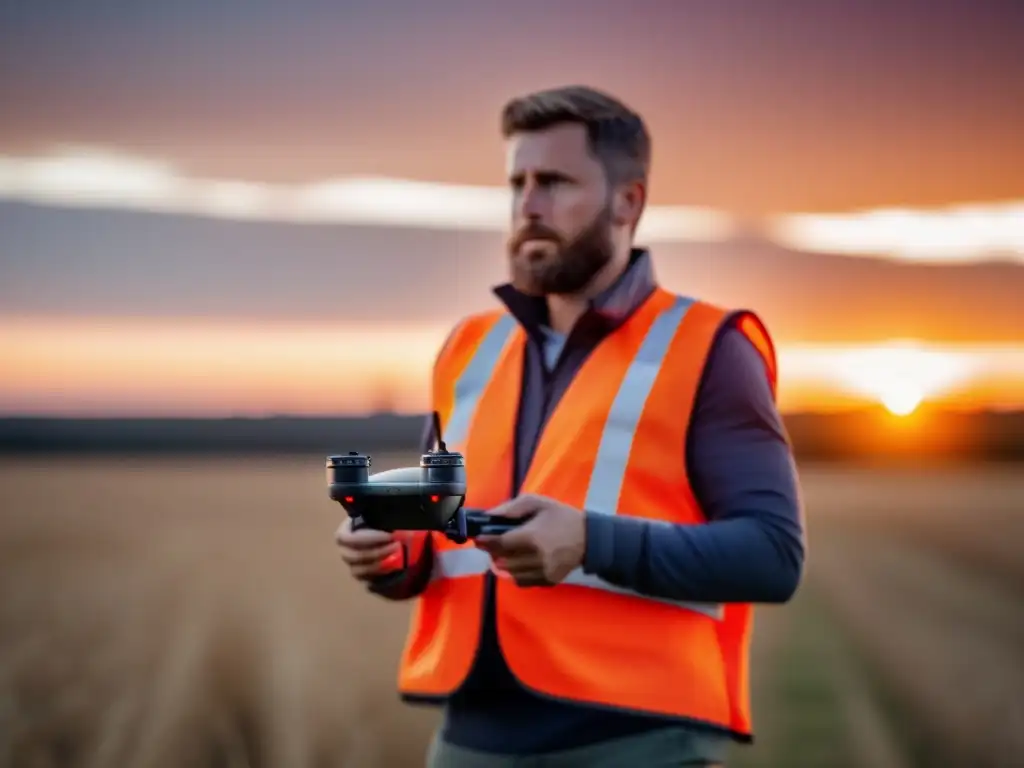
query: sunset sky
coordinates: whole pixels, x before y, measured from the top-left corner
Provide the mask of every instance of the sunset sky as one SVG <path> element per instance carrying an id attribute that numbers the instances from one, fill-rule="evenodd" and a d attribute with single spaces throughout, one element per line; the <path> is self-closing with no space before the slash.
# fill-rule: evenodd
<path id="1" fill-rule="evenodd" d="M 496 114 L 505 99 L 524 90 L 582 81 L 618 93 L 645 115 L 655 136 L 651 205 L 640 230 L 666 288 L 760 311 L 781 346 L 784 408 L 824 408 L 874 400 L 907 411 L 924 398 L 965 406 L 1024 407 L 1024 58 L 1024 2 L 766 2 L 735 0 L 491 4 L 461 0 L 304 3 L 61 5 L 0 0 L 0 411 L 4 413 L 356 413 L 369 407 L 425 408 L 428 365 L 450 324 L 466 312 L 493 306 L 488 287 L 504 278 L 503 240 L 508 208 Z"/>

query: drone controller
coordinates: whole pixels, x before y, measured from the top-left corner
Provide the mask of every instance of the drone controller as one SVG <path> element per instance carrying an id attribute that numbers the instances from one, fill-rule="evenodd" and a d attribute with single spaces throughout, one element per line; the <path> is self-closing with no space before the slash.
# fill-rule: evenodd
<path id="1" fill-rule="evenodd" d="M 448 451 L 441 437 L 439 414 L 434 412 L 434 422 L 438 443 L 437 450 L 422 454 L 419 467 L 406 467 L 370 474 L 371 456 L 356 452 L 328 457 L 326 467 L 330 498 L 340 504 L 352 520 L 353 529 L 368 528 L 390 532 L 411 531 L 438 531 L 460 544 L 481 535 L 499 535 L 522 524 L 526 520 L 491 516 L 480 510 L 467 509 L 463 506 L 467 489 L 464 457 L 460 453 Z M 407 553 L 404 546 L 398 557 L 384 562 L 385 570 L 405 569 Z"/>

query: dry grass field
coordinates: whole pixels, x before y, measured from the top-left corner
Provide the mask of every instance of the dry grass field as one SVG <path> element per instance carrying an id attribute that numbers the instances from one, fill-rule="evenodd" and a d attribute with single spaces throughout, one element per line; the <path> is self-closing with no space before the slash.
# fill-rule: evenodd
<path id="1" fill-rule="evenodd" d="M 341 510 L 326 499 L 321 460 L 313 459 L 6 459 L 0 465 L 0 765 L 151 768 L 176 766 L 390 767 L 419 765 L 437 714 L 400 705 L 394 692 L 395 663 L 403 640 L 407 607 L 374 599 L 349 581 L 332 545 Z M 808 577 L 796 601 L 760 611 L 756 629 L 754 696 L 759 742 L 738 752 L 730 765 L 828 768 L 938 766 L 986 768 L 1024 766 L 1024 467 L 924 471 L 803 468 L 810 540 Z"/>

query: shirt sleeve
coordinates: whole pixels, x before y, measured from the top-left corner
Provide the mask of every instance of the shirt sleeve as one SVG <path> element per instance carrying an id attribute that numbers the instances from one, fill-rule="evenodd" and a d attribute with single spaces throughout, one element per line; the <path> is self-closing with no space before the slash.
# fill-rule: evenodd
<path id="1" fill-rule="evenodd" d="M 676 525 L 635 517 L 587 512 L 587 547 L 583 568 L 611 583 L 653 596 L 686 601 L 783 603 L 793 596 L 801 579 L 805 549 L 804 519 L 796 468 L 789 441 L 773 397 L 762 356 L 742 332 L 731 326 L 722 332 L 712 350 L 704 380 L 697 396 L 685 453 L 691 486 L 709 522 L 703 525 Z"/>

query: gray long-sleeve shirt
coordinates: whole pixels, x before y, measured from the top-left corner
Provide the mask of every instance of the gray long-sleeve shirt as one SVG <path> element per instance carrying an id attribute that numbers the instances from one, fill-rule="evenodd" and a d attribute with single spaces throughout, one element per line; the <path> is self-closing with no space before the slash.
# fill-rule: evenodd
<path id="1" fill-rule="evenodd" d="M 587 513 L 587 547 L 583 568 L 609 581 L 649 594 L 689 601 L 777 603 L 790 599 L 800 580 L 804 555 L 803 517 L 793 456 L 767 380 L 761 355 L 739 330 L 727 326 L 715 341 L 694 408 L 684 457 L 692 488 L 710 523 L 702 526 L 673 526 L 629 516 Z M 471 750 L 521 754 L 563 749 L 666 724 L 657 718 L 606 712 L 536 696 L 518 684 L 502 657 L 496 637 L 493 576 L 489 573 L 482 643 L 467 682 L 447 703 L 443 738 Z M 529 335 L 517 427 L 513 493 L 518 491 L 542 428 L 576 371 L 597 343 L 635 310 L 656 286 L 648 252 L 637 249 L 623 278 L 596 300 L 567 339 L 545 329 L 545 304 L 502 285 L 496 292 Z M 397 584 L 393 579 L 374 590 L 394 600 L 417 594 L 425 585 L 432 559 L 429 551 Z M 693 729 L 694 753 L 721 760 L 728 735 Z M 432 429 L 424 433 L 424 451 L 433 444 Z"/>

